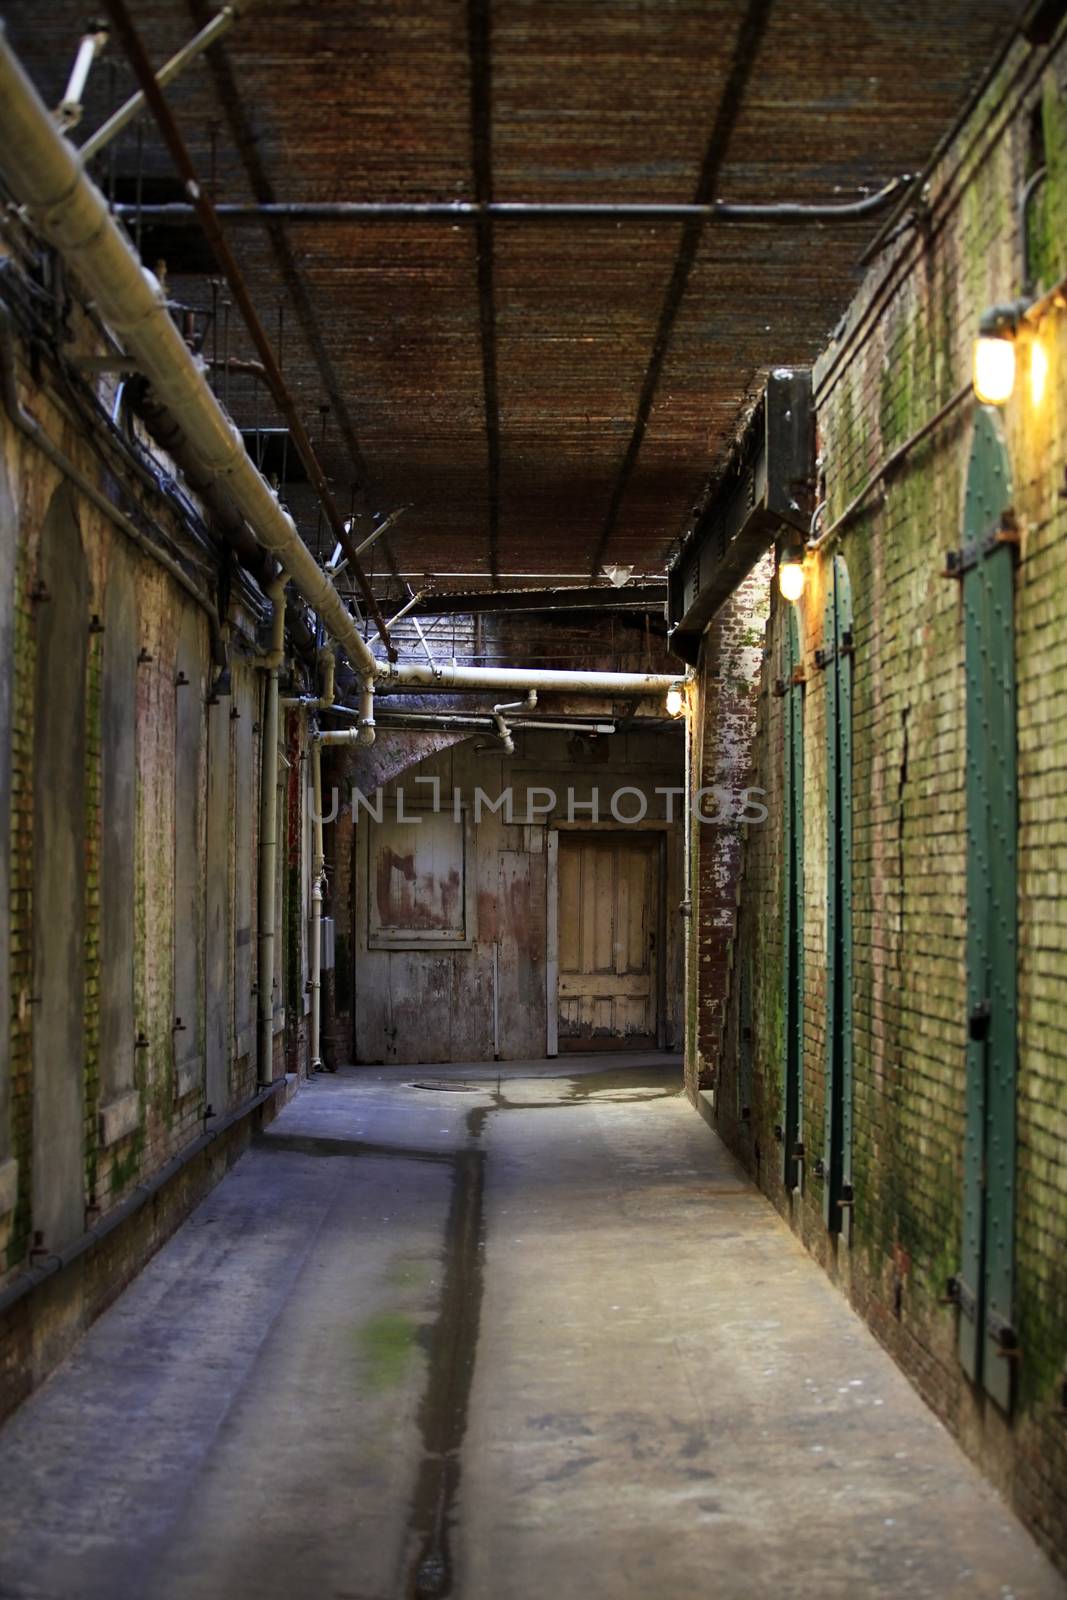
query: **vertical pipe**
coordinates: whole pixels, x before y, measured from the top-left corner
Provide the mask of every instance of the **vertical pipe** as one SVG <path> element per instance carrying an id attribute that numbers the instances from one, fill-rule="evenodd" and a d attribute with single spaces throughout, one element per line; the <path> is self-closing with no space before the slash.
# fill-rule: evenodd
<path id="1" fill-rule="evenodd" d="M 262 727 L 259 859 L 259 901 L 257 955 L 258 1062 L 259 1081 L 265 1085 L 273 1082 L 273 1041 L 277 839 L 277 759 L 279 728 L 279 673 L 284 654 L 285 588 L 287 577 L 283 571 L 269 589 L 273 604 L 272 647 L 263 664 L 268 673 Z"/>
<path id="2" fill-rule="evenodd" d="M 311 745 L 312 789 L 312 824 L 313 828 L 310 948 L 310 1072 L 322 1071 L 321 1044 L 321 949 L 324 859 L 321 763 L 321 742 L 314 736 Z"/>
<path id="3" fill-rule="evenodd" d="M 683 871 L 684 893 L 680 908 L 683 919 L 683 950 L 684 968 L 683 1005 L 684 1070 L 688 1075 L 692 1069 L 694 1086 L 696 1082 L 696 1032 L 694 1022 L 698 998 L 693 992 L 695 977 L 693 962 L 693 828 L 692 805 L 693 771 L 693 720 L 689 688 L 687 684 L 684 717 L 684 762 Z"/>
<path id="4" fill-rule="evenodd" d="M 358 743 L 366 747 L 373 745 L 376 737 L 374 707 L 375 686 L 373 678 L 365 677 L 362 681 L 359 699 Z"/>
<path id="5" fill-rule="evenodd" d="M 494 1061 L 499 1061 L 500 1057 L 499 1046 L 499 1001 L 498 997 L 499 983 L 499 943 L 494 941 L 493 948 L 492 981 L 492 1022 L 493 1056 Z"/>

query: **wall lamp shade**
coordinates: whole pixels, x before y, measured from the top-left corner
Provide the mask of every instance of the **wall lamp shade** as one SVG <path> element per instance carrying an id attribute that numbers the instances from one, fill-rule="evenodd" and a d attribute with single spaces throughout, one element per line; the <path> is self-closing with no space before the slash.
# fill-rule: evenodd
<path id="1" fill-rule="evenodd" d="M 1011 397 L 1015 384 L 1016 352 L 1014 340 L 1006 337 L 980 335 L 975 343 L 973 384 L 976 397 L 980 402 L 997 406 L 1005 404 Z"/>
<path id="2" fill-rule="evenodd" d="M 1015 341 L 1021 307 L 1025 302 L 990 307 L 981 317 L 974 349 L 973 384 L 976 397 L 983 404 L 1003 405 L 1010 399 L 1014 389 L 1016 370 L 1016 348 Z"/>
<path id="3" fill-rule="evenodd" d="M 684 681 L 679 680 L 669 686 L 666 697 L 666 708 L 669 715 L 675 718 L 681 715 L 685 708 L 686 697 Z"/>
<path id="4" fill-rule="evenodd" d="M 806 575 L 801 551 L 784 551 L 779 559 L 778 578 L 780 592 L 786 600 L 794 603 L 800 599 L 804 591 Z"/>

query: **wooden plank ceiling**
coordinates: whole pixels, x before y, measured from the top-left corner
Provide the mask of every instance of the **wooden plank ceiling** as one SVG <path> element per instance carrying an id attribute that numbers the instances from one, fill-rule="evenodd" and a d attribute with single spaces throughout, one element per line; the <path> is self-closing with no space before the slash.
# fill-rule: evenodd
<path id="1" fill-rule="evenodd" d="M 810 362 L 845 306 L 878 221 L 819 228 L 588 224 L 362 224 L 244 225 L 233 235 L 267 327 L 279 331 L 286 376 L 313 427 L 340 505 L 366 534 L 376 515 L 411 506 L 368 558 L 379 588 L 396 593 L 396 575 L 452 574 L 437 586 L 469 587 L 497 570 L 503 583 L 580 577 L 608 562 L 632 565 L 636 574 L 659 574 L 703 486 L 722 465 L 739 418 L 769 366 Z M 220 200 L 324 201 L 382 199 L 843 201 L 923 164 L 991 61 L 1018 9 L 1013 0 L 808 0 L 382 0 L 261 0 L 222 44 L 167 92 L 199 167 Z M 7 9 L 8 33 L 49 103 L 59 101 L 85 14 L 84 0 L 19 0 Z M 144 198 L 178 198 L 156 130 L 148 121 L 96 166 L 98 182 L 131 199 L 141 171 Z M 130 6 L 153 60 L 161 63 L 215 8 L 201 0 L 136 0 Z M 210 270 L 179 274 L 196 236 L 145 231 L 145 257 L 172 254 L 170 286 L 189 305 L 211 307 Z M 92 78 L 80 139 L 133 87 L 130 71 L 113 45 Z M 233 378 L 229 400 L 243 427 L 277 422 L 253 380 Z M 221 315 L 204 348 L 251 355 L 239 329 Z M 286 490 L 311 545 L 326 542 L 305 488 Z"/>

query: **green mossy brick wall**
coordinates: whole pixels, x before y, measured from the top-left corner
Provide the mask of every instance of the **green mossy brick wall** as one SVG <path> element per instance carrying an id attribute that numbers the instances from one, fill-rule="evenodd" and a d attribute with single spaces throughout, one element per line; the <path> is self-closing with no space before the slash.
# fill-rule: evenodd
<path id="1" fill-rule="evenodd" d="M 943 1302 L 947 1278 L 959 1267 L 964 1119 L 966 883 L 964 667 L 960 584 L 942 575 L 946 551 L 959 545 L 974 401 L 968 396 L 901 463 L 812 562 L 800 610 L 805 662 L 805 944 L 804 1139 L 808 1156 L 802 1189 L 784 1192 L 778 1176 L 782 1034 L 782 705 L 773 690 L 784 603 L 772 605 L 748 780 L 768 789 L 769 820 L 745 839 L 727 997 L 716 1046 L 718 1128 L 926 1397 L 1059 1561 L 1067 1561 L 1067 1076 L 1067 310 L 1054 304 L 1020 343 L 1017 388 L 1003 415 L 1022 539 L 1015 586 L 1019 788 L 1019 1006 L 1016 1320 L 1022 1350 L 1014 1415 L 1009 1421 L 966 1382 L 956 1358 L 956 1310 Z M 1030 220 L 1031 264 L 1041 290 L 1053 290 L 1067 271 L 1067 46 L 1062 34 L 1047 51 L 1015 45 L 930 177 L 926 225 L 901 235 L 872 265 L 841 328 L 814 372 L 825 528 L 831 526 L 889 455 L 966 386 L 978 318 L 987 306 L 1019 296 L 1023 277 L 1022 231 L 1015 198 L 1042 141 L 1049 171 Z M 836 550 L 847 559 L 855 601 L 853 831 L 854 1206 L 841 1236 L 827 1232 L 814 1160 L 823 1147 L 825 1031 L 826 777 L 825 676 L 817 669 L 829 559 Z M 751 1120 L 737 1120 L 739 960 L 752 966 L 753 1080 Z M 1043 394 L 1034 388 L 1036 338 L 1048 360 Z"/>

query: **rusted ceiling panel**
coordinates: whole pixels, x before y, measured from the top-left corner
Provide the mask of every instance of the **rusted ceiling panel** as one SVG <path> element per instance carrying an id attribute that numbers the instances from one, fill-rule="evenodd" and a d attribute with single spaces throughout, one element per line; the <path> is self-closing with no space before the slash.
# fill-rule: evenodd
<path id="1" fill-rule="evenodd" d="M 992 59 L 1017 11 L 1015 0 L 883 0 L 760 6 L 742 0 L 318 0 L 314 6 L 264 0 L 214 54 L 167 90 L 199 167 L 224 200 L 456 199 L 477 194 L 472 146 L 470 19 L 489 30 L 491 189 L 496 200 L 693 200 L 717 120 L 728 136 L 710 196 L 747 201 L 844 199 L 922 164 Z M 810 362 L 846 304 L 878 219 L 829 229 L 704 227 L 671 315 L 657 383 L 650 388 L 648 366 L 687 231 L 679 226 L 493 223 L 491 280 L 499 443 L 497 550 L 501 573 L 582 575 L 596 556 L 659 573 L 709 474 L 716 472 L 768 366 Z M 396 589 L 389 559 L 406 572 L 489 573 L 490 471 L 481 308 L 475 227 L 334 224 L 243 228 L 233 238 L 270 329 L 282 314 L 285 374 L 304 409 L 342 509 L 356 513 L 358 535 L 399 504 L 413 507 L 367 558 L 382 584 Z M 49 101 L 59 100 L 85 13 L 75 0 L 8 4 L 8 33 Z M 213 0 L 130 0 L 152 58 L 162 62 L 214 8 Z M 132 130 L 115 150 L 114 169 L 129 185 L 141 164 L 150 188 L 170 170 L 153 127 L 145 124 L 142 154 Z M 125 63 L 103 61 L 92 79 L 84 127 L 93 128 L 132 85 Z M 233 380 L 230 399 L 244 427 L 277 422 L 255 383 Z M 213 298 L 206 276 L 174 278 L 176 295 L 207 308 Z M 293 485 L 289 499 L 314 544 L 317 515 L 307 490 Z M 738 32 L 757 16 L 755 49 L 738 75 Z M 729 118 L 721 107 L 730 74 L 743 90 Z M 252 354 L 232 323 L 228 353 Z"/>

